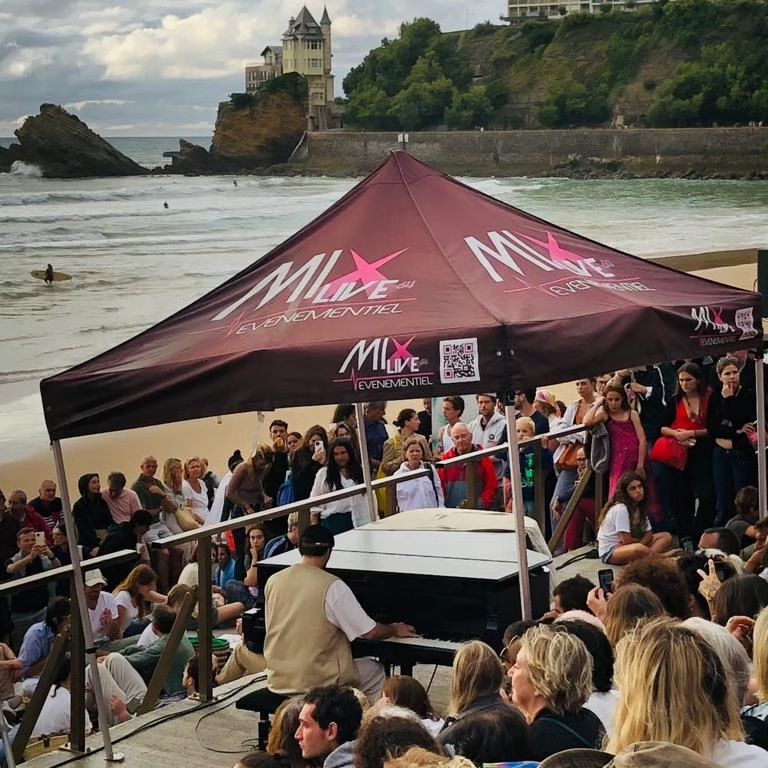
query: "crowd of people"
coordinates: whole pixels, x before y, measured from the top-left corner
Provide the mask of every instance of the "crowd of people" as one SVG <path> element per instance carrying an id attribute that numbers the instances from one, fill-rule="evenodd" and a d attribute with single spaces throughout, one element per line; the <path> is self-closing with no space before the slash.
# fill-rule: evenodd
<path id="1" fill-rule="evenodd" d="M 238 646 L 214 678 L 219 685 L 266 669 L 269 689 L 285 699 L 274 721 L 267 754 L 243 757 L 298 767 L 440 765 L 464 757 L 473 763 L 561 764 L 547 762 L 570 748 L 594 750 L 600 766 L 646 742 L 663 742 L 685 763 L 687 749 L 702 755 L 703 765 L 768 766 L 768 574 L 766 552 L 768 519 L 759 516 L 754 375 L 746 352 L 711 360 L 658 365 L 576 381 L 576 400 L 567 406 L 546 389 L 520 390 L 508 405 L 491 392 L 475 395 L 477 417 L 463 421 L 466 399 L 450 395 L 442 400 L 443 426 L 433 430 L 432 401 L 425 398 L 423 410 L 403 408 L 388 429 L 385 402 L 368 402 L 361 425 L 351 404 L 337 405 L 330 423 L 296 433 L 282 418 L 271 421 L 268 438 L 245 457 L 235 450 L 222 477 L 200 456 L 187 459 L 144 457 L 133 484 L 119 471 L 81 476 L 72 513 L 76 530 L 68 532 L 55 482 L 45 480 L 32 500 L 20 489 L 0 498 L 0 547 L 5 579 L 23 578 L 71 563 L 71 548 L 80 546 L 83 559 L 132 548 L 140 560 L 89 570 L 85 577 L 86 600 L 111 725 L 131 717 L 141 705 L 182 604 L 193 589 L 211 589 L 214 626 L 234 623 L 249 607 L 264 607 L 268 622 L 263 647 Z M 194 545 L 151 546 L 174 534 L 364 483 L 362 439 L 374 477 L 403 476 L 420 469 L 428 472 L 376 493 L 378 516 L 436 507 L 512 510 L 511 473 L 506 452 L 465 463 L 448 460 L 507 443 L 505 408 L 514 408 L 524 511 L 534 517 L 536 498 L 544 494 L 551 532 L 579 487 L 562 547 L 570 551 L 596 539 L 601 561 L 618 569 L 610 590 L 578 577 L 557 585 L 553 610 L 538 621 L 509 627 L 502 650 L 471 640 L 455 654 L 449 711 L 438 714 L 414 677 L 387 677 L 376 659 L 352 657 L 350 641 L 414 636 L 416 629 L 403 623 L 377 623 L 365 613 L 349 587 L 326 570 L 337 535 L 371 521 L 369 501 L 362 493 L 313 505 L 310 526 L 300 532 L 298 514 L 238 529 L 215 541 L 212 584 L 200 584 L 198 554 Z M 68 633 L 70 581 L 66 578 L 15 593 L 0 606 L 0 697 L 11 721 L 20 695 L 32 694 L 56 637 Z M 195 692 L 201 667 L 188 638 L 182 638 L 163 683 L 162 704 Z M 36 727 L 36 735 L 66 732 L 71 659 L 62 664 Z M 258 561 L 297 548 L 302 560 L 260 585 Z M 606 477 L 608 503 L 596 510 L 596 484 Z M 97 726 L 95 703 L 89 693 L 90 720 Z M 197 607 L 188 618 L 188 629 L 197 629 Z M 585 429 L 558 437 L 556 433 L 581 425 Z"/>

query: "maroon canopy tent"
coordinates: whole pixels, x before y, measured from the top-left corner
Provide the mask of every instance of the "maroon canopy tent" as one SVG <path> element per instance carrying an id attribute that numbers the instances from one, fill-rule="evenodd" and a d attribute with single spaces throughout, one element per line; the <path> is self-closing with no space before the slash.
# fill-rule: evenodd
<path id="1" fill-rule="evenodd" d="M 396 152 L 336 204 L 273 251 L 175 315 L 100 356 L 41 382 L 45 417 L 52 440 L 215 415 L 299 405 L 416 397 L 475 391 L 510 391 L 524 386 L 558 382 L 628 366 L 761 346 L 760 295 L 688 275 L 612 249 L 532 216 L 466 186 L 402 152 Z"/>

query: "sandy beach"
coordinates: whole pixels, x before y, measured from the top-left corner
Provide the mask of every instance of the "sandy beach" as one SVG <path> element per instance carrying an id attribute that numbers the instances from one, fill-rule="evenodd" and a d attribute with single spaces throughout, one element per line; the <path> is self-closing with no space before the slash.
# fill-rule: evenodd
<path id="1" fill-rule="evenodd" d="M 318 406 L 282 410 L 263 414 L 263 421 L 254 413 L 224 416 L 67 440 L 62 443 L 66 469 L 72 501 L 77 497 L 77 478 L 87 472 L 98 472 L 103 480 L 110 471 L 123 471 L 130 480 L 139 473 L 139 463 L 150 452 L 161 461 L 171 456 L 183 459 L 193 455 L 205 456 L 214 470 L 222 474 L 226 471 L 226 460 L 237 447 L 246 454 L 254 444 L 268 435 L 268 424 L 274 418 L 284 418 L 289 424 L 289 429 L 303 432 L 314 424 L 329 425 L 333 410 L 332 406 Z M 42 444 L 38 453 L 21 461 L 5 463 L 0 469 L 0 486 L 6 494 L 12 489 L 21 488 L 34 497 L 42 480 L 56 477 L 51 451 Z M 703 277 L 745 289 L 755 290 L 756 264 L 744 264 L 692 272 Z M 541 386 L 554 391 L 557 397 L 568 403 L 575 397 L 573 383 L 543 384 Z M 389 404 L 387 415 L 390 424 L 402 407 L 413 407 L 421 410 L 421 401 L 394 401 Z"/>

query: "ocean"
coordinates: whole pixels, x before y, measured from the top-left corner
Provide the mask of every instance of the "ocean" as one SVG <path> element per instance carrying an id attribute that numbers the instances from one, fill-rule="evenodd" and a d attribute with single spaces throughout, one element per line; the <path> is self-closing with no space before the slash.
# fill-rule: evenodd
<path id="1" fill-rule="evenodd" d="M 357 179 L 258 177 L 223 177 L 148 176 L 119 179 L 46 180 L 27 167 L 0 176 L 0 317 L 0 463 L 45 450 L 47 439 L 38 390 L 39 379 L 97 355 L 177 311 L 256 260 L 331 205 L 354 185 Z M 640 256 L 765 246 L 768 235 L 768 182 L 659 180 L 587 180 L 508 178 L 463 179 L 463 181 L 524 210 L 589 237 Z M 178 148 L 178 139 L 111 139 L 116 147 L 149 168 L 163 163 L 162 152 Z M 30 270 L 43 269 L 49 261 L 56 270 L 73 274 L 74 280 L 49 287 L 31 277 Z M 207 146 L 207 139 L 190 139 Z"/>

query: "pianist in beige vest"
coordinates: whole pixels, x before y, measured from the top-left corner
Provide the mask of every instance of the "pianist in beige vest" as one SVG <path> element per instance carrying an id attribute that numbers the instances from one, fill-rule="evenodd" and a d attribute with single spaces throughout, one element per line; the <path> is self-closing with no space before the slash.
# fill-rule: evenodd
<path id="1" fill-rule="evenodd" d="M 371 642 L 393 638 L 414 637 L 416 633 L 413 627 L 404 623 L 383 624 L 375 621 L 367 615 L 350 588 L 342 581 L 325 570 L 332 553 L 334 542 L 333 534 L 321 525 L 310 525 L 303 531 L 298 548 L 303 560 L 269 577 L 265 592 L 265 609 L 266 631 L 264 651 L 267 667 L 267 687 L 278 694 L 304 694 L 314 687 L 334 684 L 358 687 L 372 702 L 380 698 L 385 679 L 383 667 L 372 658 L 353 659 L 350 642 L 357 638 Z"/>

